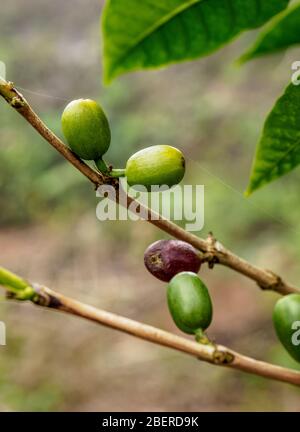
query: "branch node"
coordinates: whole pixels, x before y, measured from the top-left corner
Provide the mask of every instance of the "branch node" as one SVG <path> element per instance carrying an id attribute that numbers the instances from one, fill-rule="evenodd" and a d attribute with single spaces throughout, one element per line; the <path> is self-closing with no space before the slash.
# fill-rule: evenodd
<path id="1" fill-rule="evenodd" d="M 280 288 L 284 285 L 283 281 L 281 277 L 270 270 L 266 270 L 271 276 L 273 279 L 274 280 L 270 283 L 258 283 L 258 286 L 263 290 L 268 290 L 280 292 Z"/>
<path id="2" fill-rule="evenodd" d="M 232 363 L 234 359 L 234 355 L 228 351 L 223 349 L 219 347 L 216 347 L 214 352 L 212 362 L 217 365 L 227 365 Z"/>
<path id="3" fill-rule="evenodd" d="M 9 102 L 12 107 L 16 109 L 23 108 L 26 104 L 24 100 L 18 95 L 14 97 L 13 97 L 10 102 Z"/>
<path id="4" fill-rule="evenodd" d="M 32 300 L 33 303 L 39 306 L 50 308 L 59 309 L 61 305 L 61 303 L 57 297 L 55 297 L 48 292 L 47 288 L 36 283 L 32 283 L 32 287 L 35 291 L 36 295 Z"/>
<path id="5" fill-rule="evenodd" d="M 215 264 L 219 262 L 217 255 L 218 252 L 220 248 L 220 244 L 213 235 L 213 233 L 209 232 L 206 242 L 207 244 L 207 249 L 202 258 L 203 262 L 207 262 L 210 269 L 213 269 Z"/>

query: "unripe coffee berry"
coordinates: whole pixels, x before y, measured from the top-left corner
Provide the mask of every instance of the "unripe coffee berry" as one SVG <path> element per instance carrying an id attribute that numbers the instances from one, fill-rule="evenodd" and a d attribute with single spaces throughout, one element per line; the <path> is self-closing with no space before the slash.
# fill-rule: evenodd
<path id="1" fill-rule="evenodd" d="M 175 323 L 179 329 L 188 334 L 201 335 L 209 326 L 212 320 L 213 310 L 211 299 L 207 287 L 195 273 L 189 272 L 183 272 L 176 275 L 169 283 L 167 291 L 167 296 L 169 309 Z"/>
<path id="2" fill-rule="evenodd" d="M 156 145 L 144 149 L 132 155 L 128 160 L 126 166 L 125 174 L 127 178 L 127 182 L 131 186 L 141 185 L 147 188 L 147 190 L 151 190 L 151 186 L 160 186 L 164 185 L 171 187 L 179 183 L 185 175 L 185 160 L 182 153 L 177 149 L 171 146 L 165 145 Z"/>
<path id="3" fill-rule="evenodd" d="M 79 99 L 71 102 L 67 105 L 62 115 L 62 130 L 72 151 L 79 157 L 86 160 L 96 160 L 102 157 L 108 149 L 110 144 L 111 136 L 109 124 L 106 116 L 100 105 L 95 101 L 88 99 Z"/>
<path id="4" fill-rule="evenodd" d="M 296 361 L 300 362 L 300 294 L 290 294 L 278 300 L 274 308 L 273 315 L 273 321 L 276 332 L 279 339 L 285 348 L 289 353 Z"/>

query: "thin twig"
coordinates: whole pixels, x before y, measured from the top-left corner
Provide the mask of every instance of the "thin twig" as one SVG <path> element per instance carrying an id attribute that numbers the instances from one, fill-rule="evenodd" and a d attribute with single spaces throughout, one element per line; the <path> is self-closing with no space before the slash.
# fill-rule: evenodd
<path id="1" fill-rule="evenodd" d="M 0 76 L 0 92 L 1 96 L 33 126 L 43 138 L 55 148 L 66 159 L 73 165 L 93 183 L 94 183 L 96 187 L 100 184 L 103 184 L 105 178 L 102 174 L 95 171 L 91 168 L 73 153 L 42 121 L 33 110 L 23 96 L 13 85 L 13 83 L 4 81 Z"/>
<path id="2" fill-rule="evenodd" d="M 143 209 L 143 213 L 148 215 L 149 222 L 170 235 L 178 239 L 188 242 L 203 253 L 203 260 L 208 262 L 211 268 L 215 264 L 221 264 L 230 268 L 240 273 L 256 282 L 263 290 L 272 290 L 284 295 L 292 293 L 300 293 L 298 288 L 284 281 L 281 277 L 270 271 L 262 269 L 246 261 L 227 249 L 217 241 L 210 236 L 207 240 L 198 237 L 186 231 L 180 227 L 149 209 L 140 204 L 140 209 Z M 93 183 L 97 189 L 100 184 L 108 183 L 113 185 L 118 188 L 118 180 L 107 177 L 89 167 L 86 163 L 81 160 L 48 128 L 34 111 L 24 97 L 18 91 L 13 84 L 0 78 L 0 95 L 17 111 L 37 130 L 40 135 L 58 151 Z M 134 201 L 131 197 L 127 197 L 127 208 Z"/>
<path id="3" fill-rule="evenodd" d="M 21 300 L 29 299 L 36 305 L 67 313 L 128 334 L 158 345 L 164 346 L 193 356 L 203 361 L 216 365 L 224 366 L 249 373 L 283 382 L 289 383 L 300 387 L 300 373 L 296 371 L 250 358 L 221 345 L 213 344 L 201 344 L 154 327 L 96 308 L 60 294 L 48 288 L 35 283 L 33 284 L 12 273 L 4 268 L 0 267 L 0 285 L 6 289 L 10 298 Z"/>

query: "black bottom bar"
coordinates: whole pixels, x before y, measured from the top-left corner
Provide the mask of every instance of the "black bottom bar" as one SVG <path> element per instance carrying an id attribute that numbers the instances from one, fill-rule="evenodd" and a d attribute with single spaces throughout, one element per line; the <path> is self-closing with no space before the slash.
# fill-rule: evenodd
<path id="1" fill-rule="evenodd" d="M 269 429 L 273 424 L 278 427 L 286 427 L 287 420 L 295 421 L 299 420 L 299 413 L 203 413 L 136 413 L 132 412 L 122 413 L 24 413 L 10 413 L 0 413 L 0 431 L 17 430 L 36 432 L 34 431 L 42 432 L 45 430 L 61 430 L 65 427 L 67 431 L 74 431 L 95 432 L 113 430 L 148 430 L 161 428 L 166 429 L 172 428 L 181 429 L 188 429 L 205 431 L 205 428 L 214 428 L 219 426 L 223 428 L 227 426 L 232 430 L 234 426 L 250 428 L 256 428 L 267 420 Z"/>

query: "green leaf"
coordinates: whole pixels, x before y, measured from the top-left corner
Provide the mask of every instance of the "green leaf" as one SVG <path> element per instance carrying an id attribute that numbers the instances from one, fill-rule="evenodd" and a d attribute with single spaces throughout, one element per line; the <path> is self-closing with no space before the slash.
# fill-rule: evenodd
<path id="1" fill-rule="evenodd" d="M 300 44 L 300 4 L 298 4 L 293 7 L 283 12 L 276 17 L 267 25 L 265 29 L 258 37 L 258 38 L 252 47 L 241 57 L 240 61 L 244 62 L 263 55 L 268 54 L 285 49 L 293 45 Z"/>
<path id="2" fill-rule="evenodd" d="M 108 0 L 103 13 L 102 23 L 104 46 L 104 78 L 106 83 L 117 76 L 132 70 L 151 68 L 193 59 L 210 54 L 244 30 L 255 28 L 260 26 L 287 7 L 290 0 L 149 0 Z"/>
<path id="3" fill-rule="evenodd" d="M 249 184 L 246 195 L 250 195 L 253 191 L 274 180 L 288 173 L 298 165 L 300 164 L 300 87 L 290 84 L 275 105 L 268 117 L 265 123 L 262 136 L 257 148 Z"/>

